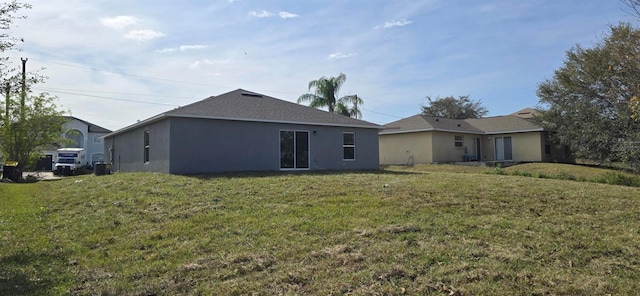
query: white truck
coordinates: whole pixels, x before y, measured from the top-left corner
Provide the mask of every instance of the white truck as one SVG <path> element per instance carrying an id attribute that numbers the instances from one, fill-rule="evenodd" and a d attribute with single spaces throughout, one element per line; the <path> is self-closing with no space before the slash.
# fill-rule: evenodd
<path id="1" fill-rule="evenodd" d="M 86 160 L 85 152 L 84 148 L 61 148 L 57 150 L 56 157 L 53 169 L 54 175 L 73 175 L 77 173 L 78 169 L 83 167 Z"/>

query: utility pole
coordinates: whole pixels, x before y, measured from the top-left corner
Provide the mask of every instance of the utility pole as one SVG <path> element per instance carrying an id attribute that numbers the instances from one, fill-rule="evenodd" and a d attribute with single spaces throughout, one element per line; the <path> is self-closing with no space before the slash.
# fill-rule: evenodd
<path id="1" fill-rule="evenodd" d="M 26 58 L 21 58 L 22 64 L 22 85 L 20 107 L 20 122 L 23 122 L 25 118 L 26 106 L 25 108 L 26 90 L 26 63 L 28 59 Z"/>

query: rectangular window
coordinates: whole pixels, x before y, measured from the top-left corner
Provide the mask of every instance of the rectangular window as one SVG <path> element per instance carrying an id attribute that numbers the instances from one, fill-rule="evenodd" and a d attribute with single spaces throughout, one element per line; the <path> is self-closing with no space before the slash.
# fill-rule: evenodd
<path id="1" fill-rule="evenodd" d="M 545 154 L 549 155 L 550 153 L 551 155 L 551 145 L 549 144 L 545 144 L 544 148 L 545 150 Z"/>
<path id="2" fill-rule="evenodd" d="M 144 163 L 148 163 L 149 161 L 149 152 L 150 146 L 149 135 L 149 131 L 145 131 L 144 134 Z"/>
<path id="3" fill-rule="evenodd" d="M 459 148 L 463 147 L 463 137 L 461 136 L 454 136 L 454 147 Z"/>
<path id="4" fill-rule="evenodd" d="M 280 169 L 309 169 L 309 131 L 292 131 L 284 130 L 280 132 Z"/>
<path id="5" fill-rule="evenodd" d="M 353 132 L 344 132 L 343 135 L 343 160 L 355 160 L 355 133 Z"/>

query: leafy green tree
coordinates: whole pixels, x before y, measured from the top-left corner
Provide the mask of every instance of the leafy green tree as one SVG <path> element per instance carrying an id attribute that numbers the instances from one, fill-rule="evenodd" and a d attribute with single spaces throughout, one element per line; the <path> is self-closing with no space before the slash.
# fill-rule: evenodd
<path id="1" fill-rule="evenodd" d="M 60 142 L 64 124 L 66 120 L 63 116 L 63 112 L 58 111 L 54 102 L 56 98 L 44 93 L 37 95 L 31 95 L 26 97 L 26 103 L 24 109 L 24 117 L 21 116 L 21 107 L 19 101 L 15 99 L 10 100 L 9 109 L 9 118 L 6 117 L 6 111 L 4 109 L 2 121 L 0 124 L 0 149 L 5 159 L 10 160 L 18 161 L 21 168 L 30 167 L 41 154 L 41 152 L 52 144 Z"/>
<path id="2" fill-rule="evenodd" d="M 60 141 L 65 119 L 57 108 L 54 102 L 56 98 L 44 93 L 37 95 L 31 93 L 29 85 L 41 82 L 45 79 L 37 74 L 30 73 L 28 79 L 25 72 L 19 73 L 8 65 L 8 57 L 1 56 L 0 61 L 0 88 L 3 94 L 3 100 L 0 106 L 0 151 L 4 159 L 18 161 L 20 169 L 30 166 L 39 155 L 43 149 Z M 12 50 L 23 40 L 11 36 L 9 32 L 15 20 L 26 18 L 19 15 L 19 10 L 31 8 L 28 4 L 13 1 L 0 4 L 0 52 Z"/>
<path id="3" fill-rule="evenodd" d="M 336 113 L 356 118 L 361 118 L 361 113 L 357 106 L 364 104 L 363 99 L 356 95 L 350 95 L 338 98 L 338 94 L 340 89 L 346 80 L 346 75 L 341 73 L 336 77 L 322 77 L 319 79 L 309 82 L 308 89 L 311 92 L 313 88 L 313 93 L 302 94 L 298 99 L 298 103 L 309 102 L 309 106 L 313 108 L 327 108 L 329 112 Z"/>
<path id="4" fill-rule="evenodd" d="M 26 17 L 18 14 L 23 9 L 29 9 L 32 7 L 28 4 L 22 3 L 15 1 L 0 3 L 0 52 L 4 52 L 15 48 L 18 43 L 22 42 L 22 39 L 14 37 L 9 34 L 11 28 L 15 20 L 27 18 Z M 9 78 L 10 74 L 14 69 L 10 68 L 7 63 L 9 58 L 4 56 L 0 56 L 0 79 L 4 80 Z"/>
<path id="5" fill-rule="evenodd" d="M 457 98 L 450 96 L 442 98 L 438 97 L 434 99 L 428 96 L 427 97 L 430 106 L 421 106 L 422 110 L 422 114 L 435 117 L 455 119 L 481 118 L 487 114 L 488 110 L 484 107 L 480 101 L 472 101 L 467 94 L 467 96 L 461 96 Z"/>
<path id="6" fill-rule="evenodd" d="M 616 26 L 610 26 L 610 34 L 591 48 L 583 48 L 577 45 L 567 52 L 564 65 L 556 71 L 553 77 L 540 84 L 537 91 L 542 107 L 540 118 L 545 126 L 555 132 L 555 140 L 561 144 L 569 147 L 577 158 L 595 161 L 600 163 L 623 162 L 630 168 L 640 171 L 640 122 L 633 119 L 633 101 L 640 93 L 640 32 L 627 23 L 623 23 Z"/>
<path id="7" fill-rule="evenodd" d="M 632 96 L 629 102 L 632 112 L 632 118 L 637 121 L 640 121 L 640 96 L 637 94 Z M 624 4 L 633 10 L 632 13 L 636 15 L 636 16 L 640 18 L 640 0 L 621 0 Z M 634 65 L 633 61 L 637 63 L 638 57 L 633 57 L 625 56 L 629 65 Z"/>

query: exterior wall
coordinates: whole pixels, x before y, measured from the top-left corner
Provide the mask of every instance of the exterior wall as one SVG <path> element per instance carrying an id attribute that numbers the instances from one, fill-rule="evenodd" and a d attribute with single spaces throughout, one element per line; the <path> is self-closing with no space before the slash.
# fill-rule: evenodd
<path id="1" fill-rule="evenodd" d="M 97 133 L 89 132 L 88 135 L 87 144 L 85 145 L 87 161 L 92 165 L 92 156 L 99 154 L 105 154 L 104 145 L 104 140 L 100 138 L 108 134 L 106 133 Z"/>
<path id="2" fill-rule="evenodd" d="M 107 138 L 105 142 L 106 152 L 112 147 L 113 161 L 109 152 L 105 155 L 112 163 L 112 171 L 132 172 L 137 171 L 148 171 L 177 174 L 189 174 L 240 171 L 280 171 L 280 130 L 309 131 L 309 170 L 334 169 L 378 169 L 378 129 L 369 129 L 269 123 L 182 118 L 170 118 Z M 355 132 L 355 160 L 343 160 L 343 132 Z M 144 130 L 149 130 L 150 147 L 148 163 L 144 163 Z"/>
<path id="3" fill-rule="evenodd" d="M 271 171 L 280 170 L 280 130 L 286 130 L 309 131 L 309 170 L 336 169 L 378 169 L 378 129 L 368 129 L 269 123 L 181 118 L 171 118 L 171 166 L 170 173 L 181 174 L 189 174 L 240 171 Z M 343 132 L 355 132 L 356 143 L 355 147 L 356 160 L 343 160 Z"/>
<path id="4" fill-rule="evenodd" d="M 463 134 L 444 132 L 433 132 L 433 149 L 434 153 L 433 162 L 460 162 L 464 160 L 465 150 L 465 146 L 473 145 L 472 136 L 468 134 Z M 463 136 L 463 147 L 455 147 L 455 136 Z"/>
<path id="5" fill-rule="evenodd" d="M 170 151 L 169 139 L 170 133 L 170 124 L 169 120 L 162 120 L 113 136 L 106 138 L 104 142 L 105 162 L 111 164 L 111 171 L 116 172 L 157 172 L 170 173 L 170 165 L 169 161 Z M 144 157 L 144 135 L 145 131 L 149 131 L 149 162 L 145 164 Z"/>
<path id="6" fill-rule="evenodd" d="M 487 143 L 485 151 L 483 151 L 484 159 L 486 161 L 496 161 L 495 148 L 495 137 L 511 137 L 513 158 L 512 161 L 517 162 L 543 162 L 544 144 L 543 132 L 529 132 L 527 133 L 516 133 L 493 135 L 485 136 L 483 142 Z"/>
<path id="7" fill-rule="evenodd" d="M 413 156 L 413 163 L 433 163 L 432 136 L 432 132 L 414 132 L 416 133 L 384 134 L 379 136 L 379 155 L 380 163 L 384 165 L 399 164 L 406 164 L 410 162 L 410 156 Z"/>
<path id="8" fill-rule="evenodd" d="M 82 147 L 69 147 L 72 148 L 85 148 L 85 158 L 83 161 L 84 165 L 88 164 L 92 164 L 92 156 L 96 154 L 104 154 L 104 145 L 103 140 L 99 138 L 105 135 L 108 133 L 97 133 L 89 132 L 89 128 L 87 124 L 83 122 L 76 119 L 72 119 L 72 120 L 66 123 L 64 128 L 65 132 L 62 136 L 64 137 L 67 132 L 71 130 L 75 130 L 79 131 L 82 135 L 83 139 L 83 143 Z M 55 156 L 55 151 L 46 151 L 45 154 L 53 153 Z"/>
<path id="9" fill-rule="evenodd" d="M 74 119 L 65 124 L 63 137 L 65 137 L 66 133 L 70 131 L 75 130 L 82 134 L 82 147 L 75 147 L 75 145 L 68 146 L 71 148 L 84 148 L 85 152 L 83 156 L 85 158 L 81 160 L 83 166 L 91 162 L 90 155 L 91 155 L 88 149 L 87 150 L 89 139 L 88 125 L 78 120 Z M 45 154 L 53 153 L 53 162 L 58 158 L 56 151 L 46 151 Z"/>
<path id="10" fill-rule="evenodd" d="M 380 135 L 380 163 L 385 165 L 392 164 L 406 164 L 410 153 L 414 158 L 414 163 L 460 162 L 465 160 L 465 155 L 475 155 L 475 144 L 474 139 L 479 138 L 481 154 L 479 161 L 495 161 L 495 137 L 512 137 L 512 147 L 513 161 L 520 162 L 533 162 L 548 161 L 545 157 L 545 135 L 541 132 L 517 133 L 494 135 L 484 135 L 431 131 L 429 132 L 422 132 Z M 463 147 L 455 147 L 455 136 L 461 136 L 463 140 Z M 556 157 L 560 149 L 552 145 L 552 152 L 549 158 Z"/>
<path id="11" fill-rule="evenodd" d="M 543 136 L 542 132 L 532 132 L 528 133 L 512 134 L 513 160 L 519 162 L 539 162 L 543 160 L 544 147 L 544 143 Z"/>

